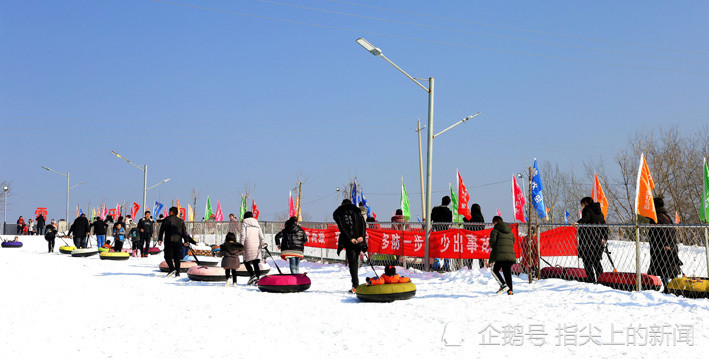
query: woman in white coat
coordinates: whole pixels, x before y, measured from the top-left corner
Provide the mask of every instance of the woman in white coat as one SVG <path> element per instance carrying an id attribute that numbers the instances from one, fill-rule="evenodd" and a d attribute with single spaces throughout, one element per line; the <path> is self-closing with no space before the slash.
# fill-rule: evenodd
<path id="1" fill-rule="evenodd" d="M 244 264 L 250 276 L 250 278 L 247 284 L 257 284 L 259 279 L 259 263 L 262 258 L 262 251 L 261 249 L 264 245 L 264 234 L 257 220 L 253 216 L 252 212 L 248 211 L 244 213 L 244 218 L 241 224 L 241 242 L 244 247 L 244 252 L 243 256 L 244 260 Z"/>

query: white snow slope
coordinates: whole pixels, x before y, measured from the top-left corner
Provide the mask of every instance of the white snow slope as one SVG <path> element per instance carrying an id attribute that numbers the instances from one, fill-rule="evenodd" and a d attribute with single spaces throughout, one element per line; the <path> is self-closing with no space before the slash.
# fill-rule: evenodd
<path id="1" fill-rule="evenodd" d="M 556 280 L 543 280 L 527 285 L 525 276 L 514 279 L 515 296 L 493 295 L 498 286 L 487 270 L 465 269 L 449 274 L 399 272 L 411 276 L 418 289 L 415 299 L 390 303 L 362 303 L 346 291 L 350 286 L 348 270 L 341 264 L 302 263 L 300 271 L 307 271 L 314 284 L 306 292 L 290 294 L 261 293 L 256 287 L 247 287 L 243 277 L 237 287 L 224 287 L 222 283 L 191 282 L 185 275 L 179 278 L 165 278 L 158 268 L 162 255 L 117 262 L 100 260 L 97 256 L 77 259 L 57 252 L 47 254 L 45 241 L 38 237 L 20 237 L 25 244 L 21 249 L 0 248 L 0 274 L 2 309 L 0 313 L 0 358 L 281 358 L 285 357 L 386 358 L 520 357 L 534 358 L 594 357 L 697 358 L 704 355 L 709 342 L 709 300 L 684 298 L 648 291 L 637 293 L 617 291 L 603 286 Z M 360 279 L 373 275 L 371 269 L 362 267 Z M 543 334 L 544 342 L 536 341 L 534 333 Z M 287 264 L 279 258 L 277 264 L 286 270 Z"/>

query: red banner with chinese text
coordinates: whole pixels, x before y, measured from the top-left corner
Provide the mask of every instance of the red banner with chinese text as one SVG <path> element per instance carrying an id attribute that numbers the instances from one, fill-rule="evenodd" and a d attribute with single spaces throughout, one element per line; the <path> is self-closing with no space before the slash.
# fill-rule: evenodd
<path id="1" fill-rule="evenodd" d="M 540 233 L 540 256 L 574 256 L 578 255 L 577 228 L 570 226 L 560 227 L 545 231 Z"/>

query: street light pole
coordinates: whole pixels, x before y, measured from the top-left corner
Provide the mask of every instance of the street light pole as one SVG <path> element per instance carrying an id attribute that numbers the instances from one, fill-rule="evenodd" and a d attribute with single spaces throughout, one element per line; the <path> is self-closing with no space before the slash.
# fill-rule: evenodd
<path id="1" fill-rule="evenodd" d="M 144 179 L 143 183 L 144 187 L 143 192 L 143 200 L 142 205 L 143 211 L 149 210 L 146 208 L 147 202 L 147 191 L 157 186 L 166 182 L 170 181 L 170 178 L 166 179 L 162 181 L 157 184 L 147 188 L 147 178 L 148 168 L 147 164 L 140 166 L 135 164 L 126 158 L 119 154 L 114 151 L 110 151 L 113 155 L 119 158 L 124 160 L 140 170 L 144 173 Z"/>
<path id="2" fill-rule="evenodd" d="M 66 215 L 65 213 L 66 218 L 65 218 L 68 228 L 70 221 L 69 223 L 69 218 L 68 214 L 69 212 L 70 190 L 84 183 L 85 182 L 81 182 L 76 185 L 75 184 L 72 188 L 70 185 L 70 173 L 68 172 L 66 173 L 62 173 L 54 170 L 44 166 L 42 168 L 49 171 L 66 177 L 67 178 L 66 197 Z"/>
<path id="3" fill-rule="evenodd" d="M 4 214 L 3 227 L 2 234 L 5 235 L 6 219 L 6 212 L 7 192 L 9 189 L 9 187 L 7 186 L 3 186 L 2 190 L 3 190 L 4 199 L 3 204 L 4 202 Z"/>

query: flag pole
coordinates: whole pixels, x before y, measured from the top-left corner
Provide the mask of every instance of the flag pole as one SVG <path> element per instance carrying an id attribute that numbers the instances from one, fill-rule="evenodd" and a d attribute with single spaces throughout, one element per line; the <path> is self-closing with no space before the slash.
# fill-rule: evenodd
<path id="1" fill-rule="evenodd" d="M 533 167 L 528 167 L 529 176 L 528 187 L 529 185 L 528 192 L 529 197 L 528 202 L 528 216 L 527 220 L 528 224 L 527 237 L 528 251 L 527 249 L 528 263 L 531 264 L 532 262 L 532 258 L 531 247 L 532 241 L 531 237 L 532 225 L 532 189 L 533 171 Z M 528 270 L 528 281 L 531 285 L 532 281 L 532 274 L 530 270 Z"/>
<path id="2" fill-rule="evenodd" d="M 707 272 L 709 275 L 709 215 L 707 205 L 709 198 L 707 198 L 707 187 L 709 183 L 707 183 L 707 161 L 704 157 L 704 167 L 702 170 L 703 176 L 703 180 L 702 197 L 701 195 L 702 203 L 701 205 L 703 209 L 705 224 L 704 228 L 705 240 L 705 252 L 707 268 Z"/>

